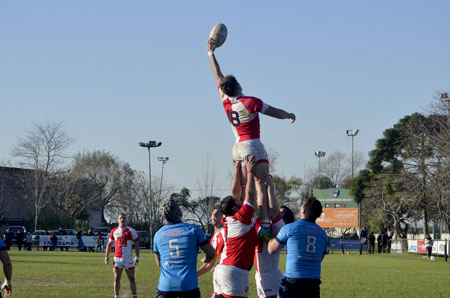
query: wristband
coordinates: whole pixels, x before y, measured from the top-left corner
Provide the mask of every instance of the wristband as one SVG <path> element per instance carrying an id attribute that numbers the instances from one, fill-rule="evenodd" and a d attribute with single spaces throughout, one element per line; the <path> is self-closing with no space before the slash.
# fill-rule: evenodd
<path id="1" fill-rule="evenodd" d="M 7 286 L 11 286 L 12 284 L 10 280 L 5 280 L 5 282 L 4 282 Z"/>
<path id="2" fill-rule="evenodd" d="M 210 50 L 209 52 L 208 50 L 208 56 L 210 56 L 214 54 L 214 51 Z"/>

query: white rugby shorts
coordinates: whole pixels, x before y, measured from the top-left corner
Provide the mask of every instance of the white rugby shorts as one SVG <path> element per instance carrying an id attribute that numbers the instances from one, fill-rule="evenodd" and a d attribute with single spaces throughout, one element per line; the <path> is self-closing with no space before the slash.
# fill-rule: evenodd
<path id="1" fill-rule="evenodd" d="M 271 297 L 276 297 L 282 281 L 283 275 L 278 267 L 281 250 L 279 250 L 270 255 L 268 252 L 268 243 L 264 241 L 261 251 L 255 253 L 255 257 L 256 267 L 255 280 L 257 289 L 257 293 L 260 298 Z M 280 220 L 276 223 L 272 224 L 271 230 L 274 237 L 276 236 L 280 230 L 285 224 L 284 224 L 283 220 Z"/>
<path id="2" fill-rule="evenodd" d="M 255 272 L 255 279 L 258 297 L 260 298 L 277 297 L 283 276 L 280 270 L 276 269 L 275 271 L 263 273 L 259 272 Z"/>
<path id="3" fill-rule="evenodd" d="M 135 268 L 134 262 L 132 257 L 130 258 L 122 258 L 114 257 L 114 261 L 113 268 L 122 269 L 120 268 L 125 268 L 126 270 L 130 270 Z"/>
<path id="4" fill-rule="evenodd" d="M 251 139 L 241 142 L 235 143 L 233 147 L 232 158 L 237 161 L 243 161 L 246 156 L 250 155 L 254 155 L 256 159 L 256 161 L 263 160 L 269 161 L 268 160 L 268 158 L 267 153 L 260 139 Z"/>
<path id="5" fill-rule="evenodd" d="M 214 292 L 221 293 L 227 297 L 248 297 L 249 285 L 249 271 L 232 266 L 224 265 L 217 265 L 214 272 L 215 276 L 214 281 Z"/>

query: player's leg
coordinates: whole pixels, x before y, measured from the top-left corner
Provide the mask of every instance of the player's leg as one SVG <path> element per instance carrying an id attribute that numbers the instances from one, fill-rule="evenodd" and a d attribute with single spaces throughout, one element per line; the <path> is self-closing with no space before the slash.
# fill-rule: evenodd
<path id="1" fill-rule="evenodd" d="M 123 269 L 124 268 L 113 267 L 114 277 L 114 292 L 115 298 L 118 297 L 119 297 L 120 285 L 120 281 Z"/>
<path id="2" fill-rule="evenodd" d="M 131 269 L 127 269 L 126 271 L 128 278 L 130 282 L 130 288 L 132 292 L 132 296 L 133 298 L 137 298 L 137 288 L 135 278 L 135 269 L 133 268 Z"/>

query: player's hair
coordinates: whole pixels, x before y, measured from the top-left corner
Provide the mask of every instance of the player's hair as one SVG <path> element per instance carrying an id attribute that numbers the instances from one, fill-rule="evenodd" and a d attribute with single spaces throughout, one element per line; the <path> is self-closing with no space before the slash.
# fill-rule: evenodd
<path id="1" fill-rule="evenodd" d="M 118 214 L 118 218 L 121 214 L 123 216 L 121 217 L 127 218 L 126 213 L 122 212 L 119 212 Z"/>
<path id="2" fill-rule="evenodd" d="M 322 206 L 319 200 L 318 200 L 314 197 L 310 197 L 305 200 L 303 204 L 304 216 L 306 220 L 315 222 L 316 219 L 321 216 L 322 210 Z"/>
<path id="3" fill-rule="evenodd" d="M 239 87 L 239 84 L 235 77 L 232 75 L 226 75 L 223 79 L 220 85 L 222 92 L 231 97 L 236 97 L 234 96 L 240 95 L 238 91 Z"/>
<path id="4" fill-rule="evenodd" d="M 216 206 L 213 208 L 213 212 L 216 210 L 220 212 L 221 213 L 223 213 L 221 206 Z"/>
<path id="5" fill-rule="evenodd" d="M 284 217 L 283 215 L 282 217 L 283 221 L 287 224 L 291 223 L 295 221 L 295 218 L 294 214 L 290 208 L 285 205 L 280 206 L 280 209 L 284 209 L 285 211 Z"/>
<path id="6" fill-rule="evenodd" d="M 233 208 L 236 204 L 233 197 L 232 196 L 228 196 L 224 198 L 221 203 L 221 209 L 224 215 L 226 216 L 230 216 L 234 215 L 234 213 Z"/>

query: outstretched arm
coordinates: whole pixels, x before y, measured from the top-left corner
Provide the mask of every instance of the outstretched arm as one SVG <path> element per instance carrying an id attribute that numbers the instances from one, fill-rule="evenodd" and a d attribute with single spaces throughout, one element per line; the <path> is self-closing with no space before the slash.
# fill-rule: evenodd
<path id="1" fill-rule="evenodd" d="M 269 207 L 270 216 L 272 220 L 276 218 L 280 212 L 278 202 L 275 193 L 274 187 L 272 183 L 272 179 L 270 178 L 266 181 L 268 197 Z"/>
<path id="2" fill-rule="evenodd" d="M 275 108 L 271 106 L 270 105 L 264 113 L 263 111 L 263 114 L 279 119 L 291 119 L 291 123 L 294 123 L 296 119 L 296 118 L 295 114 L 291 113 L 289 113 L 281 109 Z"/>
<path id="3" fill-rule="evenodd" d="M 215 57 L 214 52 L 215 48 L 214 42 L 210 39 L 209 39 L 206 46 L 206 50 L 208 53 L 209 58 L 214 76 L 216 81 L 216 84 L 219 86 L 221 84 L 222 80 L 224 77 L 221 71 L 218 63 Z"/>
<path id="4" fill-rule="evenodd" d="M 232 182 L 231 191 L 231 195 L 232 197 L 240 200 L 241 198 L 242 185 L 241 184 L 241 163 L 242 162 L 233 160 L 232 162 L 235 169 L 235 170 Z"/>
<path id="5" fill-rule="evenodd" d="M 246 157 L 245 158 L 245 159 L 247 163 L 246 167 L 247 169 L 247 179 L 245 193 L 245 201 L 249 203 L 253 206 L 255 206 L 256 202 L 256 197 L 255 180 L 254 172 L 256 163 L 256 159 L 254 155 L 250 155 Z"/>
<path id="6" fill-rule="evenodd" d="M 208 243 L 201 247 L 201 249 L 206 253 L 206 257 L 202 260 L 203 264 L 197 269 L 197 272 L 198 276 L 199 276 L 209 271 L 214 267 L 216 259 L 216 256 L 214 248 Z"/>

